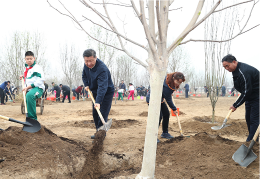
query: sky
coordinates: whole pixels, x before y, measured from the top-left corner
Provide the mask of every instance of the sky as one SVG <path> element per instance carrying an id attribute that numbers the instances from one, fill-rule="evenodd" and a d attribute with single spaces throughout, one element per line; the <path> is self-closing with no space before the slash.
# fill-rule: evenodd
<path id="1" fill-rule="evenodd" d="M 63 16 L 49 6 L 46 0 L 7 0 L 9 1 L 0 0 L 0 22 L 1 26 L 0 31 L 0 48 L 4 47 L 7 37 L 11 36 L 14 31 L 29 31 L 33 32 L 38 31 L 44 36 L 44 42 L 46 46 L 46 56 L 51 63 L 51 69 L 58 72 L 62 69 L 59 64 L 59 53 L 60 45 L 66 43 L 73 43 L 81 54 L 87 47 L 87 34 L 79 30 L 77 26 L 67 17 Z M 260 27 L 258 27 L 242 35 L 233 40 L 230 53 L 234 55 L 237 59 L 239 61 L 247 63 L 259 69 L 260 69 Z M 128 37 L 145 45 L 147 44 L 142 27 L 139 20 L 133 15 L 133 11 L 129 8 L 114 6 L 109 6 L 108 10 L 111 12 L 111 17 L 116 20 L 114 22 L 121 32 L 126 31 Z M 181 10 L 171 11 L 168 18 L 171 19 L 168 35 L 173 39 L 177 37 L 186 26 L 191 18 L 197 6 L 198 0 L 175 0 L 174 4 L 174 8 L 182 7 Z M 204 45 L 200 42 L 191 42 L 182 46 L 187 50 L 187 52 L 193 66 L 197 69 L 204 69 Z M 77 18 L 82 19 L 82 13 L 96 22 L 101 22 L 101 20 L 97 18 L 85 7 L 77 1 L 65 0 L 63 1 L 67 6 L 68 8 Z M 251 18 L 246 29 L 260 23 L 260 3 L 258 3 L 255 8 Z M 203 25 L 201 25 L 188 35 L 185 40 L 191 39 L 203 39 Z M 147 55 L 144 50 L 141 50 L 137 47 L 131 46 L 130 48 L 134 55 L 145 61 Z M 49 0 L 53 5 L 64 12 L 56 0 Z M 86 29 L 88 30 L 92 23 L 86 22 Z M 248 12 L 241 9 L 241 15 Z M 123 18 L 126 24 L 123 30 Z M 250 3 L 247 8 L 251 7 Z"/>

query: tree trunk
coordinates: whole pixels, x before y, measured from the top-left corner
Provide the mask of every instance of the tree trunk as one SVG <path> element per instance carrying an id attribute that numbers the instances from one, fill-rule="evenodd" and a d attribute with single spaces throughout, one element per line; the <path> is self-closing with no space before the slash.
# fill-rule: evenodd
<path id="1" fill-rule="evenodd" d="M 151 73 L 150 71 L 150 89 L 151 89 L 149 106 L 148 111 L 148 115 L 146 131 L 144 149 L 143 160 L 142 165 L 142 169 L 140 173 L 136 178 L 139 179 L 152 179 L 154 178 L 155 168 L 156 155 L 157 143 L 158 130 L 159 120 L 160 110 L 158 110 L 161 106 L 161 100 L 163 84 L 166 73 L 166 69 L 161 71 L 158 71 L 156 67 L 155 70 L 154 68 Z M 157 93 L 160 92 L 159 94 Z"/>

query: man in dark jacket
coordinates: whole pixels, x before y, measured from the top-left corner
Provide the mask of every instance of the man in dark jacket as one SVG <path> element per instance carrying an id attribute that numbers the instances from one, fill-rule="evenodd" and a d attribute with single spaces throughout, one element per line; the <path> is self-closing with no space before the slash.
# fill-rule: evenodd
<path id="1" fill-rule="evenodd" d="M 56 102 L 59 101 L 60 101 L 60 91 L 61 91 L 60 87 L 53 82 L 52 81 L 52 85 L 53 87 L 51 91 L 57 90 L 56 91 Z"/>
<path id="2" fill-rule="evenodd" d="M 1 105 L 5 105 L 4 101 L 5 95 L 5 91 L 4 91 L 7 85 L 10 85 L 10 81 L 7 81 L 3 82 L 0 86 L 0 93 L 1 101 Z"/>
<path id="3" fill-rule="evenodd" d="M 126 89 L 126 87 L 124 83 L 124 81 L 123 79 L 119 85 L 119 89 L 123 89 L 124 90 L 123 95 L 124 96 Z"/>
<path id="4" fill-rule="evenodd" d="M 64 101 L 67 95 L 68 97 L 69 102 L 67 103 L 71 103 L 70 96 L 70 87 L 69 86 L 60 84 L 60 86 L 59 84 L 61 91 L 62 89 L 63 97 L 62 103 L 64 103 Z"/>
<path id="5" fill-rule="evenodd" d="M 95 104 L 91 107 L 93 107 L 93 116 L 96 128 L 97 129 L 101 127 L 103 125 L 96 110 L 96 108 L 100 109 L 100 111 L 105 121 L 107 121 L 109 112 L 110 112 L 112 102 L 114 93 L 114 85 L 112 81 L 110 72 L 106 65 L 99 59 L 96 57 L 96 53 L 95 51 L 91 49 L 86 49 L 83 54 L 84 62 L 84 67 L 82 75 L 82 79 L 84 83 L 86 92 L 89 88 L 92 92 L 95 100 Z M 92 140 L 96 136 L 91 136 Z"/>
<path id="6" fill-rule="evenodd" d="M 189 89 L 189 85 L 186 83 L 184 87 L 185 89 L 185 98 L 188 98 L 190 96 L 188 95 Z"/>
<path id="7" fill-rule="evenodd" d="M 237 100 L 230 108 L 233 112 L 240 106 L 245 102 L 246 115 L 245 116 L 249 134 L 246 140 L 247 141 L 251 141 L 259 125 L 259 71 L 255 68 L 247 64 L 240 62 L 237 61 L 235 57 L 229 54 L 229 55 L 225 56 L 222 60 L 223 67 L 230 72 L 232 72 L 234 85 L 235 89 L 241 93 L 240 97 Z"/>

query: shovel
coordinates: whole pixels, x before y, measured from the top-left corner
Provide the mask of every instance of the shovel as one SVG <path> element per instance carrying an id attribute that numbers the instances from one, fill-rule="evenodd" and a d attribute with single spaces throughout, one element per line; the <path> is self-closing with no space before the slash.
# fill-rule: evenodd
<path id="1" fill-rule="evenodd" d="M 178 123 L 179 129 L 181 136 L 183 136 L 182 128 L 180 122 L 178 115 L 177 113 L 176 115 Z M 175 106 L 174 98 L 172 96 L 172 99 Z M 184 136 L 187 137 L 191 137 L 189 136 Z"/>
<path id="2" fill-rule="evenodd" d="M 112 119 L 109 119 L 106 123 L 99 109 L 97 107 L 96 109 L 101 120 L 103 124 L 104 125 L 100 127 L 96 130 L 100 131 L 98 130 L 103 130 L 108 131 L 110 128 L 112 124 Z M 93 96 L 91 91 L 90 90 L 89 88 L 88 90 L 89 94 L 92 100 L 93 104 L 95 104 L 95 100 Z"/>
<path id="3" fill-rule="evenodd" d="M 25 131 L 32 133 L 38 132 L 41 128 L 41 126 L 39 122 L 38 121 L 28 117 L 27 107 L 25 95 L 25 91 L 23 91 L 23 95 L 25 108 L 26 118 L 26 122 L 17 121 L 17 120 L 3 116 L 0 115 L 0 119 L 1 118 L 8 121 L 19 123 L 24 125 L 22 130 Z M 22 78 L 22 88 L 24 88 L 24 81 Z"/>
<path id="4" fill-rule="evenodd" d="M 225 119 L 224 120 L 222 125 L 220 126 L 212 126 L 211 129 L 215 130 L 219 130 L 229 126 L 231 125 L 226 125 L 226 123 L 232 112 L 232 108 L 230 111 L 229 109 L 229 112 Z M 238 100 L 239 96 L 238 97 L 236 100 Z"/>
<path id="5" fill-rule="evenodd" d="M 257 130 L 258 131 L 256 131 L 252 141 L 251 142 L 248 148 L 244 145 L 244 144 L 240 146 L 238 150 L 233 154 L 232 159 L 241 166 L 244 167 L 246 167 L 254 161 L 257 157 L 257 155 L 251 150 L 256 141 L 257 137 L 259 134 L 259 125 Z"/>
<path id="6" fill-rule="evenodd" d="M 231 109 L 228 114 L 224 120 L 222 125 L 220 126 L 212 126 L 211 129 L 215 130 L 219 130 L 224 128 L 228 126 L 229 126 L 231 125 L 226 125 L 227 120 L 230 116 L 232 112 L 232 109 Z"/>

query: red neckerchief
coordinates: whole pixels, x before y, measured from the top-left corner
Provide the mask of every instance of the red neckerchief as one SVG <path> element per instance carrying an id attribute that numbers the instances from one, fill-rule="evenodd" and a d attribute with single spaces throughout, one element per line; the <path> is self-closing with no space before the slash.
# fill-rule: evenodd
<path id="1" fill-rule="evenodd" d="M 32 66 L 28 68 L 27 67 L 24 73 L 24 82 L 27 76 L 28 70 L 34 67 Z"/>

